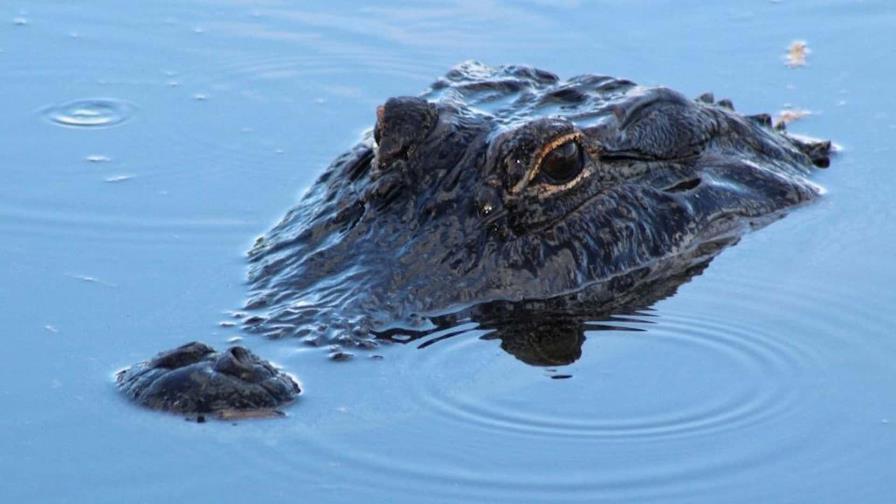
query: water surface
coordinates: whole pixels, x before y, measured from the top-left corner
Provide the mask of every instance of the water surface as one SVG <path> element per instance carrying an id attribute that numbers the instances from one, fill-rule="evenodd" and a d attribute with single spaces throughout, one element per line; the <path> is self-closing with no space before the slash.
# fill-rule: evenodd
<path id="1" fill-rule="evenodd" d="M 892 162 L 896 101 L 892 93 L 895 9 L 886 1 L 680 2 L 366 2 L 315 2 L 194 0 L 124 6 L 110 0 L 13 2 L 0 6 L 0 148 L 4 178 L 0 191 L 0 272 L 4 352 L 0 393 L 6 413 L 0 420 L 0 501 L 19 502 L 279 501 L 500 502 L 893 502 L 896 459 L 895 270 L 891 265 L 896 227 Z M 618 75 L 645 84 L 664 84 L 693 96 L 711 90 L 749 114 L 795 108 L 812 111 L 790 129 L 833 139 L 844 149 L 831 168 L 815 177 L 829 192 L 817 203 L 741 240 L 670 298 L 634 316 L 586 330 L 580 358 L 567 365 L 533 367 L 505 352 L 488 331 L 471 322 L 408 344 L 379 349 L 380 361 L 361 353 L 349 363 L 330 363 L 320 349 L 245 335 L 244 344 L 300 376 L 307 392 L 283 420 L 198 424 L 132 407 L 116 393 L 111 378 L 116 369 L 194 338 L 222 346 L 240 331 L 217 324 L 246 298 L 244 252 L 297 198 L 326 164 L 373 124 L 375 107 L 390 96 L 417 93 L 453 65 L 466 59 L 539 65 L 564 77 L 584 73 Z M 793 40 L 805 40 L 810 50 L 805 67 L 788 68 L 783 55 Z"/>

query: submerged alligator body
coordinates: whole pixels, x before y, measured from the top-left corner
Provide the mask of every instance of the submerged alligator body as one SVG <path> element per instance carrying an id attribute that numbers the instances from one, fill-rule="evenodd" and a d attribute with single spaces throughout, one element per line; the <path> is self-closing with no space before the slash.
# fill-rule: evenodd
<path id="1" fill-rule="evenodd" d="M 526 363 L 553 364 L 575 360 L 589 320 L 648 304 L 671 293 L 744 233 L 819 195 L 819 188 L 807 179 L 814 166 L 828 166 L 830 143 L 789 135 L 766 114 L 748 116 L 736 113 L 728 100 L 715 101 L 709 93 L 693 100 L 667 88 L 640 86 L 626 80 L 588 74 L 564 80 L 548 72 L 525 66 L 488 67 L 471 61 L 453 69 L 421 96 L 392 98 L 376 110 L 376 125 L 354 148 L 334 161 L 293 209 L 249 252 L 251 296 L 246 308 L 257 313 L 245 319 L 245 329 L 272 337 L 297 336 L 312 344 L 367 347 L 428 333 L 441 322 L 471 319 L 494 331 L 504 347 Z M 230 399 L 207 401 L 190 396 L 216 393 L 207 378 L 222 371 L 206 363 L 185 383 L 129 380 L 143 365 L 120 373 L 119 382 L 131 396 L 163 410 L 172 402 L 146 398 L 174 390 L 185 397 L 179 404 L 200 405 L 207 410 L 255 408 L 236 404 L 239 393 L 216 394 Z M 155 373 L 162 377 L 178 370 L 173 365 Z"/>

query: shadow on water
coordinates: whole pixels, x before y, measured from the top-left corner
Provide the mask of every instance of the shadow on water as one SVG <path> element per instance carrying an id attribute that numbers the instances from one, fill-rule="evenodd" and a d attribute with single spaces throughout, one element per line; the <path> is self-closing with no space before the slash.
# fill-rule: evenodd
<path id="1" fill-rule="evenodd" d="M 720 252 L 738 241 L 738 237 L 727 237 L 706 243 L 691 253 L 674 258 L 652 269 L 641 268 L 588 287 L 576 293 L 544 300 L 527 300 L 519 302 L 497 301 L 478 304 L 451 314 L 430 317 L 433 327 L 420 331 L 397 328 L 375 332 L 379 340 L 408 344 L 415 343 L 420 350 L 450 338 L 466 334 L 471 330 L 467 324 L 471 322 L 486 333 L 478 337 L 485 341 L 498 340 L 501 349 L 527 365 L 546 367 L 570 365 L 580 359 L 587 332 L 612 331 L 644 332 L 652 321 L 651 306 L 659 301 L 675 295 L 679 287 L 702 273 Z"/>

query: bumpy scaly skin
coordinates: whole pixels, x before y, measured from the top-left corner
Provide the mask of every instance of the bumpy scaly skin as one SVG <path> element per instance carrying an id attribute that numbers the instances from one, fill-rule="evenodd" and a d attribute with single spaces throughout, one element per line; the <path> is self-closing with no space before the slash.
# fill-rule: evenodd
<path id="1" fill-rule="evenodd" d="M 275 414 L 276 408 L 294 400 L 301 391 L 299 385 L 288 375 L 278 370 L 243 347 L 232 347 L 221 353 L 202 343 L 193 342 L 159 354 L 151 360 L 139 363 L 118 373 L 117 382 L 122 391 L 137 403 L 153 409 L 188 414 L 216 414 L 222 417 L 259 416 Z"/>
<path id="2" fill-rule="evenodd" d="M 370 344 L 371 329 L 413 324 L 416 319 L 485 302 L 552 298 L 588 287 L 621 295 L 613 279 L 645 268 L 644 281 L 663 276 L 671 258 L 685 256 L 705 242 L 739 234 L 817 196 L 819 190 L 807 179 L 814 165 L 826 166 L 831 143 L 795 138 L 772 126 L 768 115 L 744 116 L 734 112 L 728 99 L 717 102 L 707 93 L 694 101 L 666 88 L 641 87 L 629 81 L 589 74 L 565 80 L 535 68 L 514 66 L 493 68 L 466 62 L 450 72 L 421 97 L 392 98 L 377 110 L 375 128 L 353 149 L 334 161 L 293 210 L 250 251 L 252 296 L 248 308 L 264 310 L 247 329 L 274 337 L 301 336 L 314 343 Z M 583 155 L 583 170 L 572 183 L 557 184 L 540 172 L 547 151 L 571 139 Z"/>

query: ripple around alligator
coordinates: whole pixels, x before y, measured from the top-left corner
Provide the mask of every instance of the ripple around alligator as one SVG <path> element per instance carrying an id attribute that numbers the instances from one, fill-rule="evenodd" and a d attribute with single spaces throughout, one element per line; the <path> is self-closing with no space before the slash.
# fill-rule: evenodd
<path id="1" fill-rule="evenodd" d="M 815 395 L 800 388 L 805 370 L 817 367 L 811 352 L 766 332 L 734 327 L 717 320 L 663 312 L 645 332 L 609 331 L 589 332 L 582 360 L 564 369 L 574 376 L 569 380 L 550 380 L 543 370 L 522 365 L 487 341 L 479 340 L 486 332 L 475 328 L 419 350 L 396 345 L 379 366 L 395 366 L 390 372 L 406 380 L 404 387 L 379 391 L 376 402 L 395 405 L 385 420 L 403 441 L 384 439 L 385 452 L 351 437 L 356 434 L 330 425 L 342 434 L 314 436 L 301 442 L 306 453 L 315 453 L 314 460 L 339 460 L 338 472 L 353 483 L 393 489 L 417 485 L 444 496 L 504 500 L 519 498 L 560 498 L 584 502 L 628 496 L 667 497 L 693 491 L 695 480 L 708 487 L 748 466 L 766 463 L 804 447 L 802 436 L 793 436 L 774 446 L 748 443 L 710 457 L 683 461 L 670 454 L 717 442 L 719 438 L 742 439 L 757 430 L 788 424 Z M 468 457 L 489 459 L 492 452 L 529 461 L 529 465 L 499 465 L 487 471 L 470 471 Z M 584 457 L 581 470 L 554 471 L 546 459 L 553 450 Z M 596 452 L 612 459 L 614 452 L 622 453 L 618 466 L 603 465 L 599 474 L 587 462 Z M 429 439 L 425 454 L 413 450 L 417 436 Z M 294 466 L 298 463 L 283 452 L 279 463 Z M 355 404 L 362 419 L 365 407 L 346 397 L 346 404 Z M 438 441 L 427 438 L 435 428 L 442 433 Z M 405 431 L 408 416 L 418 419 Z M 636 465 L 624 457 L 645 458 Z"/>
<path id="2" fill-rule="evenodd" d="M 300 443 L 317 460 L 339 461 L 337 469 L 346 481 L 391 490 L 416 487 L 446 497 L 512 501 L 543 498 L 581 502 L 638 498 L 668 500 L 740 481 L 741 475 L 770 471 L 789 460 L 805 461 L 798 467 L 785 466 L 797 477 L 810 478 L 820 465 L 837 472 L 855 463 L 853 445 L 866 436 L 867 426 L 882 425 L 873 412 L 868 423 L 816 414 L 830 403 L 857 400 L 850 393 L 861 383 L 839 384 L 825 363 L 836 362 L 845 344 L 866 356 L 865 366 L 887 366 L 886 354 L 874 353 L 887 330 L 880 312 L 844 297 L 835 286 L 774 286 L 772 280 L 713 269 L 681 298 L 659 304 L 647 323 L 627 322 L 621 324 L 644 331 L 588 331 L 580 361 L 554 370 L 525 366 L 499 348 L 496 341 L 482 341 L 488 333 L 470 323 L 431 334 L 424 341 L 390 347 L 382 364 L 390 376 L 367 384 L 379 390 L 376 399 L 342 398 L 346 404 L 355 404 L 357 418 L 390 425 L 395 436 L 372 444 L 348 427 L 334 427 L 340 434 L 318 433 Z M 565 462 L 553 467 L 552 453 L 565 453 Z M 838 327 L 862 327 L 861 334 L 844 334 Z M 843 311 L 822 314 L 818 308 L 838 305 Z M 570 380 L 551 380 L 551 373 L 571 374 Z M 285 452 L 278 461 L 297 468 Z M 833 421 L 839 424 L 837 435 L 827 434 Z"/>
<path id="3" fill-rule="evenodd" d="M 803 369 L 811 366 L 810 355 L 789 341 L 783 341 L 756 328 L 733 327 L 717 320 L 665 315 L 645 332 L 590 332 L 585 346 L 586 364 L 571 366 L 569 371 L 577 380 L 594 382 L 588 388 L 576 387 L 579 401 L 559 401 L 550 408 L 542 408 L 513 394 L 482 397 L 475 395 L 476 388 L 458 388 L 435 380 L 425 381 L 417 391 L 416 398 L 447 417 L 493 430 L 538 436 L 587 438 L 625 442 L 670 437 L 709 435 L 722 430 L 745 428 L 787 414 L 799 405 L 799 391 L 796 387 Z M 445 341 L 441 349 L 421 354 L 418 365 L 433 371 L 462 365 L 457 355 L 473 351 L 472 345 L 482 344 L 475 339 L 461 337 Z M 582 407 L 581 399 L 607 404 L 605 408 Z M 606 348 L 615 349 L 606 360 L 600 357 Z"/>

